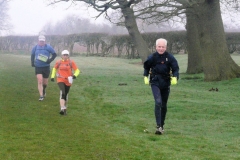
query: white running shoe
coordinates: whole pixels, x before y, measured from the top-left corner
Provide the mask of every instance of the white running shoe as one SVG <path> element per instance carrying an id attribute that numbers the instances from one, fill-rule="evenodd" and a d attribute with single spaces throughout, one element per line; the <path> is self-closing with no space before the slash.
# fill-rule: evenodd
<path id="1" fill-rule="evenodd" d="M 161 127 L 157 126 L 156 129 L 155 135 L 156 134 L 160 135 L 164 133 L 164 131 L 163 127 Z"/>
<path id="2" fill-rule="evenodd" d="M 43 101 L 44 99 L 44 97 L 40 97 L 39 100 L 39 101 Z"/>

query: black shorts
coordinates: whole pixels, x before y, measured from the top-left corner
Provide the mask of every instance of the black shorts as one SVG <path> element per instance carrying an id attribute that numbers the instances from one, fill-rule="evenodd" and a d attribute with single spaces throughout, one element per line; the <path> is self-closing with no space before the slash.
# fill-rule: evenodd
<path id="1" fill-rule="evenodd" d="M 46 66 L 48 67 L 35 67 L 35 74 L 37 75 L 38 74 L 42 74 L 43 78 L 49 78 L 50 72 L 50 66 Z"/>

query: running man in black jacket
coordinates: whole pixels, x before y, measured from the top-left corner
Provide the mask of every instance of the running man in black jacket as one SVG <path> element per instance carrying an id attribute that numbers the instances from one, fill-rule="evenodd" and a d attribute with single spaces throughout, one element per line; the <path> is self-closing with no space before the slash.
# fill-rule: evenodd
<path id="1" fill-rule="evenodd" d="M 150 55 L 144 63 L 144 80 L 145 84 L 149 84 L 150 81 L 150 83 L 155 102 L 155 115 L 157 127 L 155 134 L 163 134 L 165 121 L 167 110 L 167 103 L 170 91 L 170 85 L 174 85 L 177 84 L 177 81 L 179 77 L 179 68 L 178 63 L 174 56 L 166 51 L 167 45 L 167 40 L 165 39 L 159 38 L 161 39 L 156 40 L 156 52 Z M 148 78 L 148 77 L 150 73 L 150 78 Z"/>

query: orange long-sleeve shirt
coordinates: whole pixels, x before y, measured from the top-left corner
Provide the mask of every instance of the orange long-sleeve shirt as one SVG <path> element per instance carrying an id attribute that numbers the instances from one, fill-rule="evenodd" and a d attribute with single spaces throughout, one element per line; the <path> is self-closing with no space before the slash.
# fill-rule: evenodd
<path id="1" fill-rule="evenodd" d="M 70 76 L 74 76 L 72 75 L 78 76 L 78 75 L 80 72 L 76 64 L 73 60 L 69 60 L 69 59 L 65 61 L 63 60 L 57 61 L 54 66 L 53 71 L 54 72 L 54 68 L 56 69 L 57 77 L 57 82 L 62 82 L 66 84 L 67 86 L 71 86 L 71 83 L 68 82 L 68 77 Z M 51 78 L 54 78 L 55 76 L 53 72 Z M 77 70 L 77 75 L 75 75 L 75 73 Z M 74 74 L 73 72 L 74 69 Z"/>

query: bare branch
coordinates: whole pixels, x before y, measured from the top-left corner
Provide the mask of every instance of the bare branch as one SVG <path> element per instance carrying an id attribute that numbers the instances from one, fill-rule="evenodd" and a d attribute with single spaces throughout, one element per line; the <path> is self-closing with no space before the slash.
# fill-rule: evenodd
<path id="1" fill-rule="evenodd" d="M 4 31 L 9 30 L 12 28 L 10 23 L 9 22 L 9 17 L 7 13 L 8 11 L 8 2 L 10 2 L 10 0 L 1 0 L 0 3 L 0 31 Z"/>

